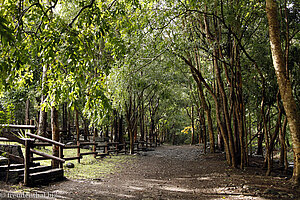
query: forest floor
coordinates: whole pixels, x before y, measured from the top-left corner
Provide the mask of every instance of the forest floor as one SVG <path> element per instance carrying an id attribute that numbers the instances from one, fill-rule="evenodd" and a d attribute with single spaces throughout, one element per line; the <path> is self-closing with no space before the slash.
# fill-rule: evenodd
<path id="1" fill-rule="evenodd" d="M 200 146 L 160 146 L 153 151 L 143 152 L 133 156 L 121 156 L 123 161 L 116 166 L 114 172 L 110 171 L 102 176 L 98 176 L 91 179 L 67 179 L 64 181 L 53 183 L 49 185 L 32 188 L 16 185 L 8 185 L 4 183 L 0 183 L 0 199 L 102 199 L 150 199 L 213 199 L 300 199 L 300 190 L 292 187 L 286 175 L 277 171 L 273 172 L 272 176 L 265 177 L 265 170 L 261 169 L 262 159 L 257 157 L 250 159 L 250 166 L 245 170 L 229 168 L 225 161 L 225 155 L 220 153 L 216 154 L 203 154 Z M 112 162 L 117 159 L 111 159 Z"/>

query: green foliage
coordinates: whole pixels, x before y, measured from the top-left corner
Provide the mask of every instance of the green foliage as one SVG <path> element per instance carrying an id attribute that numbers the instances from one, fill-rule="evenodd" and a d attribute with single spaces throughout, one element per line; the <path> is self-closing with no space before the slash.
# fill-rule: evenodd
<path id="1" fill-rule="evenodd" d="M 0 124 L 9 124 L 14 121 L 14 114 L 15 108 L 13 104 L 11 103 L 9 104 L 0 102 Z"/>
<path id="2" fill-rule="evenodd" d="M 264 2 L 256 0 L 246 1 L 211 1 L 163 1 L 116 1 L 112 0 L 104 1 L 97 0 L 93 1 L 76 0 L 64 1 L 39 1 L 23 0 L 21 8 L 18 1 L 8 0 L 1 2 L 0 15 L 0 117 L 1 123 L 23 123 L 25 100 L 30 99 L 35 112 L 42 108 L 48 110 L 53 106 L 58 107 L 65 102 L 71 110 L 77 109 L 92 125 L 101 126 L 110 122 L 113 109 L 124 115 L 131 99 L 136 108 L 141 105 L 145 107 L 144 115 L 151 119 L 155 104 L 159 105 L 153 120 L 174 134 L 190 124 L 185 108 L 194 105 L 201 108 L 197 87 L 189 69 L 179 56 L 184 56 L 193 62 L 197 56 L 204 80 L 213 88 L 217 87 L 212 60 L 214 47 L 220 44 L 220 65 L 229 67 L 229 78 L 236 79 L 237 64 L 241 66 L 243 97 L 246 112 L 254 118 L 258 118 L 257 109 L 262 99 L 262 76 L 265 80 L 266 105 L 275 105 L 278 88 L 271 60 L 264 6 Z M 288 59 L 288 65 L 295 95 L 299 103 L 299 28 L 299 3 L 295 1 L 288 1 L 287 16 L 290 28 L 290 53 Z M 207 33 L 203 30 L 205 13 L 213 37 L 219 27 L 218 43 L 213 39 L 211 43 L 207 38 Z M 237 63 L 232 64 L 232 44 L 243 47 L 238 49 Z M 230 96 L 230 87 L 223 69 L 220 76 L 224 82 L 226 95 Z M 204 94 L 214 114 L 215 108 L 212 98 L 204 87 Z M 285 32 L 286 22 L 281 15 L 282 34 Z M 45 81 L 43 78 L 43 67 L 47 68 Z M 44 102 L 40 102 L 41 95 L 45 96 Z M 258 66 L 254 66 L 253 59 Z M 214 28 L 214 23 L 219 24 Z"/>
<path id="3" fill-rule="evenodd" d="M 2 15 L 2 9 L 0 12 L 0 36 L 1 42 L 3 46 L 8 46 L 10 44 L 14 44 L 12 43 L 16 40 L 15 39 L 13 36 L 13 32 L 9 27 L 9 23 Z"/>

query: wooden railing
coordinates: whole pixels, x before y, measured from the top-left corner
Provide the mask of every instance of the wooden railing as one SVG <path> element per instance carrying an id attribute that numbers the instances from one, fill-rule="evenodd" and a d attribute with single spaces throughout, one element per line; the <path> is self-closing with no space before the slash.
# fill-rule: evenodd
<path id="1" fill-rule="evenodd" d="M 4 129 L 27 129 L 32 130 L 32 131 L 36 129 L 36 127 L 32 125 L 18 125 L 0 124 L 2 140 L 16 142 L 21 144 L 25 146 L 24 165 L 24 185 L 28 185 L 29 179 L 29 169 L 31 165 L 34 160 L 40 160 L 49 159 L 56 160 L 60 162 L 60 167 L 62 167 L 62 163 L 66 162 L 63 158 L 63 146 L 64 148 L 65 144 L 40 136 L 30 133 L 26 133 L 26 137 L 24 138 L 20 138 L 10 133 L 10 131 L 5 132 L 1 130 Z M 51 155 L 49 155 L 43 152 L 38 151 L 33 148 L 36 146 L 40 146 L 40 143 L 35 143 L 36 138 L 37 139 L 44 142 L 43 145 L 55 145 L 59 146 L 60 150 L 59 157 Z M 32 154 L 36 154 L 40 156 L 42 157 L 33 158 Z M 30 136 L 32 138 L 26 138 Z"/>
<path id="2" fill-rule="evenodd" d="M 83 156 L 88 155 L 94 155 L 94 157 L 100 156 L 102 157 L 110 154 L 111 153 L 127 153 L 129 149 L 129 142 L 122 143 L 116 142 L 109 142 L 107 141 L 103 143 L 96 142 L 94 135 L 92 142 L 86 141 L 76 141 L 77 145 L 66 145 L 60 142 L 56 141 L 38 135 L 32 134 L 36 129 L 36 127 L 32 125 L 16 125 L 0 124 L 0 129 L 1 133 L 0 141 L 10 141 L 19 143 L 25 146 L 25 154 L 24 159 L 18 161 L 24 161 L 24 184 L 27 185 L 29 176 L 29 168 L 32 162 L 38 160 L 43 160 L 50 159 L 58 161 L 61 169 L 65 161 L 70 160 L 78 160 L 79 164 Z M 41 146 L 50 146 L 55 145 L 59 147 L 59 156 L 49 155 L 43 152 L 34 149 L 34 147 Z M 31 130 L 31 133 L 26 133 L 26 138 L 20 138 L 9 132 L 11 131 L 4 132 L 3 129 L 27 129 Z M 149 146 L 152 147 L 152 144 L 147 141 L 139 141 L 134 143 L 134 147 L 135 151 L 142 151 Z M 73 157 L 64 157 L 64 149 L 77 149 L 77 156 Z M 80 149 L 86 145 L 93 145 L 92 152 L 80 152 Z M 97 152 L 97 147 L 104 148 L 103 153 Z M 19 159 L 12 155 L 10 156 L 11 159 Z M 39 157 L 33 157 L 33 154 L 39 155 Z M 39 140 L 40 142 L 35 141 Z"/>

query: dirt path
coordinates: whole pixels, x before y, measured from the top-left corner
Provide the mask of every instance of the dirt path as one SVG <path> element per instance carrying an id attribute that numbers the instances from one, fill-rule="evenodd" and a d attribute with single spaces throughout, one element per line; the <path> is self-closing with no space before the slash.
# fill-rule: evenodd
<path id="1" fill-rule="evenodd" d="M 232 199 L 300 199 L 299 190 L 294 189 L 284 177 L 264 177 L 262 169 L 255 167 L 249 167 L 246 171 L 229 168 L 224 161 L 224 154 L 210 155 L 202 155 L 200 147 L 192 146 L 163 146 L 158 148 L 154 151 L 142 153 L 135 156 L 128 156 L 128 161 L 121 166 L 118 173 L 111 174 L 105 178 L 96 176 L 94 180 L 68 180 L 50 185 L 32 189 L 27 189 L 31 193 L 25 193 L 37 196 L 27 196 L 27 198 L 35 199 L 35 197 L 49 199 L 146 199 Z M 8 193 L 15 191 L 17 187 L 11 187 L 0 184 L 0 190 L 1 199 L 9 199 L 14 193 Z M 16 199 L 25 199 L 21 196 L 12 196 Z M 18 188 L 25 192 L 27 188 Z"/>

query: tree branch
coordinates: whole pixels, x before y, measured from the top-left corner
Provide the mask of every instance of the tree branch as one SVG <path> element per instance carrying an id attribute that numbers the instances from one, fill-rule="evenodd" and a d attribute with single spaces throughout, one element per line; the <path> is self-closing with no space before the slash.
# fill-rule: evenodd
<path id="1" fill-rule="evenodd" d="M 83 11 L 88 8 L 91 8 L 93 4 L 95 1 L 96 0 L 91 0 L 90 4 L 85 6 L 80 9 L 80 10 L 70 23 L 67 25 L 70 27 L 72 27 L 72 25 Z"/>

